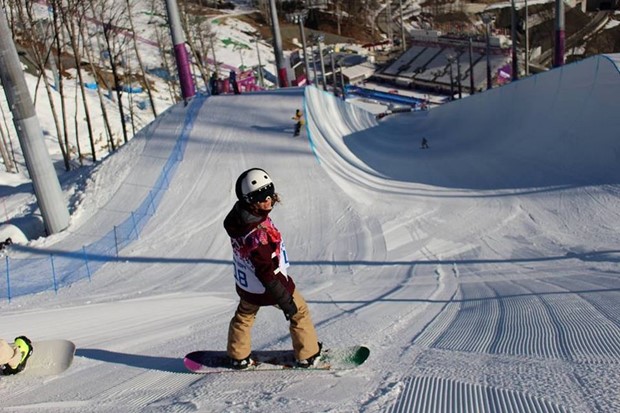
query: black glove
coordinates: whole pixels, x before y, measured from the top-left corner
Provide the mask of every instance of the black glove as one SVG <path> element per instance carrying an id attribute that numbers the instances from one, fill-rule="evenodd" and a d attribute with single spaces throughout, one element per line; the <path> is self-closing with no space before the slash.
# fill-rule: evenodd
<path id="1" fill-rule="evenodd" d="M 287 303 L 283 304 L 279 304 L 279 306 L 282 310 L 284 313 L 286 320 L 288 321 L 296 314 L 298 310 L 296 305 L 292 297 L 292 295 Z"/>
<path id="2" fill-rule="evenodd" d="M 285 287 L 279 280 L 275 279 L 266 285 L 266 289 L 274 298 L 278 306 L 284 313 L 286 320 L 290 320 L 298 311 L 296 304 L 295 304 L 292 296 Z"/>

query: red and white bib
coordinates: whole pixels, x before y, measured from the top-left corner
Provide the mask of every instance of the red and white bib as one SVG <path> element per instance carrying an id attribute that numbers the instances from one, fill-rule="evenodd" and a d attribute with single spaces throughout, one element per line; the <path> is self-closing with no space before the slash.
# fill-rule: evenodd
<path id="1" fill-rule="evenodd" d="M 278 261 L 279 265 L 274 272 L 279 273 L 287 277 L 287 269 L 290 265 L 280 233 L 275 226 L 269 216 L 266 220 L 244 237 L 231 239 L 233 254 L 234 275 L 237 285 L 242 289 L 253 294 L 264 294 L 265 288 L 256 275 L 254 266 L 250 259 L 250 255 L 252 251 L 260 246 L 271 242 L 276 244 L 276 249 L 272 254 L 272 258 L 278 257 Z"/>

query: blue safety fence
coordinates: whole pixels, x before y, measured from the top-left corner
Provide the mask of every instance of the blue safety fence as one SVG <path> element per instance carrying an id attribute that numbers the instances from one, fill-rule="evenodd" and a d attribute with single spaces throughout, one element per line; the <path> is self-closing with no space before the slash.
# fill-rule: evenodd
<path id="1" fill-rule="evenodd" d="M 345 85 L 345 93 L 348 95 L 355 95 L 393 103 L 409 105 L 415 107 L 423 103 L 424 99 L 417 98 L 412 96 L 400 95 L 388 92 L 384 92 L 352 85 Z"/>
<path id="2" fill-rule="evenodd" d="M 10 302 L 12 298 L 50 290 L 56 291 L 77 281 L 92 277 L 95 272 L 108 262 L 118 261 L 120 251 L 139 238 L 141 232 L 156 211 L 178 166 L 182 160 L 189 136 L 200 108 L 206 99 L 206 95 L 198 95 L 190 102 L 181 133 L 159 176 L 146 197 L 138 208 L 130 213 L 126 219 L 97 241 L 83 247 L 78 251 L 44 250 L 15 244 L 10 248 L 40 256 L 40 258 L 12 258 L 7 255 L 0 260 L 0 272 L 5 275 L 0 280 L 0 299 L 6 298 Z"/>

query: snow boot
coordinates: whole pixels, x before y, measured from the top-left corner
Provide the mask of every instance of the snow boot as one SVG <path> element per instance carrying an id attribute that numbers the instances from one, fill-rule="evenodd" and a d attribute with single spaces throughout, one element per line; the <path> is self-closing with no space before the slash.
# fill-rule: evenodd
<path id="1" fill-rule="evenodd" d="M 2 375 L 13 375 L 18 373 L 22 371 L 26 366 L 27 361 L 32 354 L 33 348 L 31 341 L 27 337 L 23 336 L 20 336 L 14 339 L 14 345 L 18 348 L 21 353 L 21 358 L 19 364 L 13 368 L 6 364 L 2 367 Z"/>
<path id="2" fill-rule="evenodd" d="M 250 356 L 240 360 L 230 358 L 231 366 L 232 368 L 236 370 L 242 370 L 246 369 L 255 364 L 253 360 L 252 360 Z"/>
<path id="3" fill-rule="evenodd" d="M 317 363 L 321 356 L 321 352 L 323 346 L 321 342 L 318 342 L 319 350 L 316 354 L 304 360 L 296 360 L 296 367 L 301 368 L 308 368 L 313 367 Z"/>

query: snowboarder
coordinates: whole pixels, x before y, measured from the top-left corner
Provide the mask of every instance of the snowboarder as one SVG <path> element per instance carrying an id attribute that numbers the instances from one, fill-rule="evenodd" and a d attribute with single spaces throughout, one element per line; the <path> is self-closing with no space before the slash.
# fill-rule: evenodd
<path id="1" fill-rule="evenodd" d="M 211 95 L 219 95 L 219 84 L 218 75 L 215 71 L 211 77 L 210 82 Z"/>
<path id="2" fill-rule="evenodd" d="M 423 137 L 422 140 L 421 145 L 421 149 L 428 149 L 429 147 L 427 139 Z"/>
<path id="3" fill-rule="evenodd" d="M 295 116 L 291 118 L 296 121 L 294 135 L 292 136 L 299 136 L 301 129 L 301 128 L 305 123 L 304 119 L 303 114 L 300 109 L 297 109 L 295 115 Z"/>
<path id="4" fill-rule="evenodd" d="M 8 344 L 5 340 L 0 339 L 0 375 L 11 375 L 19 373 L 25 368 L 27 360 L 31 356 L 33 349 L 31 341 L 26 336 L 20 336 L 15 339 L 13 345 Z"/>
<path id="5" fill-rule="evenodd" d="M 236 77 L 236 73 L 234 70 L 230 70 L 229 77 L 229 82 L 233 89 L 234 94 L 238 95 L 240 93 Z"/>
<path id="6" fill-rule="evenodd" d="M 236 181 L 235 190 L 238 199 L 224 221 L 224 227 L 231 239 L 236 286 L 236 291 L 241 299 L 229 326 L 227 352 L 233 369 L 245 369 L 253 364 L 251 357 L 251 331 L 258 310 L 264 306 L 276 306 L 283 311 L 286 320 L 290 322 L 289 327 L 297 366 L 304 368 L 312 367 L 320 356 L 322 345 L 318 340 L 308 307 L 303 297 L 295 287 L 294 280 L 286 273 L 289 265 L 284 244 L 280 233 L 269 216 L 273 208 L 280 200 L 270 176 L 263 169 L 253 168 L 242 173 Z"/>

